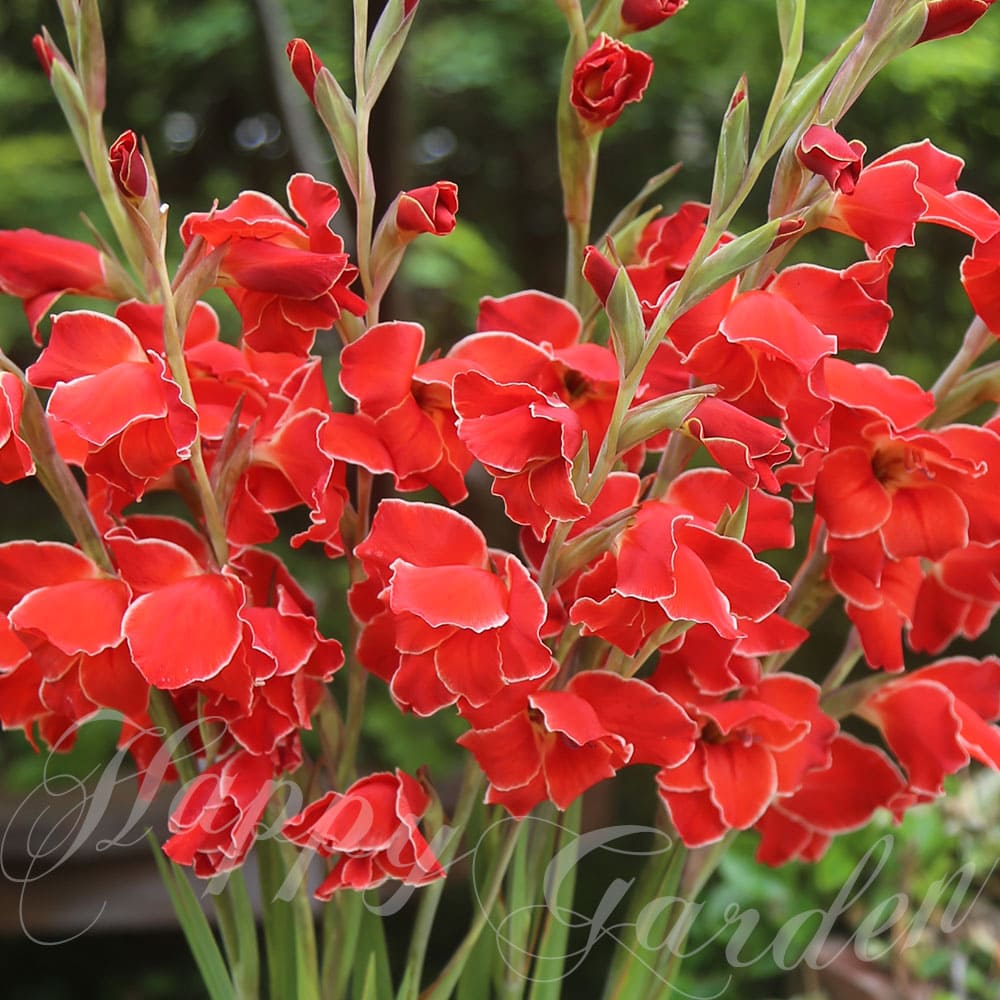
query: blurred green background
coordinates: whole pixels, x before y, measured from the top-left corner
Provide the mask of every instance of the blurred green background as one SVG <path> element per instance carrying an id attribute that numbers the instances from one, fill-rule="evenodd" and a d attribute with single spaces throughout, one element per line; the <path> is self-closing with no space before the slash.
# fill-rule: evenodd
<path id="1" fill-rule="evenodd" d="M 460 225 L 446 240 L 421 239 L 412 246 L 383 317 L 420 320 L 432 346 L 443 347 L 473 329 L 478 299 L 530 287 L 560 292 L 564 250 L 553 124 L 565 28 L 552 0 L 422 0 L 404 58 L 375 113 L 372 153 L 381 208 L 400 190 L 450 178 L 460 185 Z M 285 181 L 298 169 L 341 183 L 329 146 L 283 59 L 288 38 L 303 36 L 350 91 L 350 0 L 106 0 L 101 4 L 109 58 L 107 136 L 132 128 L 147 139 L 172 220 L 173 255 L 179 255 L 178 226 L 186 213 L 226 203 L 248 187 L 284 200 Z M 603 141 L 595 221 L 597 232 L 651 175 L 680 160 L 685 168 L 659 196 L 666 212 L 688 199 L 708 200 L 718 122 L 738 77 L 746 72 L 754 121 L 762 116 L 779 55 L 772 0 L 723 4 L 692 0 L 682 13 L 658 29 L 628 40 L 653 54 L 657 67 L 644 101 L 629 107 Z M 896 145 L 926 137 L 967 160 L 961 186 L 1000 203 L 1000 15 L 993 13 L 966 36 L 916 47 L 876 80 L 841 125 L 845 136 L 865 141 L 871 159 Z M 31 47 L 31 36 L 45 23 L 63 46 L 56 0 L 5 0 L 0 6 L 0 229 L 27 227 L 87 240 L 86 215 L 106 236 L 111 235 Z M 20 997 L 163 997 L 195 995 L 191 981 L 175 978 L 185 960 L 183 945 L 162 936 L 122 943 L 94 933 L 57 955 L 84 970 L 75 982 L 53 968 L 52 953 L 15 936 L 0 941 L 0 995 Z M 922 226 L 916 249 L 899 252 L 889 291 L 896 318 L 881 362 L 928 385 L 957 347 L 971 313 L 956 276 L 968 239 L 948 231 Z M 994 783 L 968 800 L 966 812 L 925 810 L 904 828 L 885 890 L 921 888 L 914 871 L 958 866 L 975 845 L 984 875 L 997 852 L 997 819 L 981 802 L 997 803 Z M 726 864 L 715 898 L 772 907 L 775 928 L 783 911 L 831 900 L 842 868 L 881 835 L 877 829 L 852 836 L 820 866 L 761 873 L 750 864 L 751 841 Z M 424 761 L 446 779 L 452 765 L 454 729 L 448 721 L 404 719 L 376 696 L 365 745 L 372 759 L 411 766 Z M 934 979 L 942 992 L 900 995 L 995 997 L 996 958 L 982 938 L 962 931 L 920 949 L 918 967 L 895 974 Z M 0 537 L 66 537 L 47 499 L 28 482 L 0 491 Z M 866 14 L 865 0 L 810 0 L 804 66 L 824 55 Z M 315 553 L 298 555 L 295 568 L 318 598 L 328 634 L 344 634 L 337 569 Z M 42 760 L 28 753 L 18 733 L 0 737 L 1 786 L 14 797 L 37 784 Z M 830 987 L 812 979 L 787 981 L 778 968 L 759 963 L 726 995 L 754 998 Z M 0 298 L 0 345 L 24 365 L 34 353 L 18 301 Z M 856 242 L 819 233 L 801 248 L 814 261 L 843 267 L 861 253 Z M 760 225 L 768 195 L 763 185 L 737 220 L 737 230 Z M 82 746 L 71 765 L 85 774 L 108 748 L 98 737 Z M 816 653 L 829 662 L 842 627 L 839 618 L 820 630 Z M 711 963 L 695 963 L 689 992 L 705 994 L 714 983 Z M 952 995 L 956 955 L 975 973 Z M 213 299 L 231 333 L 236 315 L 220 295 Z M 117 956 L 122 975 L 95 974 Z M 320 334 L 319 350 L 333 355 L 332 334 Z M 345 235 L 351 228 L 349 205 L 341 209 Z"/>

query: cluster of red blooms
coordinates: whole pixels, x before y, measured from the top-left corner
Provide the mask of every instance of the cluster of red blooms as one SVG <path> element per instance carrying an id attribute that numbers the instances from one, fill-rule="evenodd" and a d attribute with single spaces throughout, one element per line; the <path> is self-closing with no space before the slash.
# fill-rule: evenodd
<path id="1" fill-rule="evenodd" d="M 247 191 L 224 209 L 187 217 L 180 232 L 196 257 L 218 256 L 218 280 L 243 320 L 238 345 L 221 342 L 213 309 L 197 303 L 181 335 L 189 395 L 166 357 L 164 306 L 124 300 L 111 316 L 81 310 L 57 315 L 26 381 L 0 374 L 0 479 L 9 483 L 35 471 L 20 423 L 30 387 L 48 390 L 47 424 L 61 458 L 80 469 L 108 566 L 63 543 L 20 541 L 0 546 L 0 721 L 54 744 L 98 708 L 116 709 L 140 768 L 159 747 L 147 710 L 150 687 L 167 694 L 181 723 L 203 717 L 221 726 L 208 763 L 174 815 L 167 853 L 206 876 L 242 863 L 275 780 L 302 762 L 300 738 L 345 653 L 318 632 L 314 605 L 277 557 L 258 547 L 277 536 L 275 513 L 302 506 L 311 522 L 292 544 L 319 543 L 332 558 L 348 552 L 361 568 L 347 598 L 359 627 L 356 661 L 386 683 L 399 709 L 422 716 L 454 709 L 469 725 L 460 740 L 489 778 L 488 799 L 520 818 L 545 799 L 564 809 L 588 788 L 630 764 L 654 764 L 660 797 L 685 844 L 711 844 L 731 829 L 759 831 L 761 860 L 817 859 L 835 834 L 941 794 L 943 778 L 974 759 L 1000 768 L 1000 659 L 951 658 L 904 673 L 903 646 L 937 655 L 957 636 L 979 636 L 1000 606 L 1000 424 L 936 426 L 934 397 L 912 381 L 837 354 L 879 351 L 892 316 L 886 292 L 895 254 L 924 222 L 952 227 L 973 240 L 961 277 L 978 317 L 1000 336 L 1000 213 L 956 185 L 962 162 L 924 141 L 863 164 L 864 146 L 815 125 L 798 145 L 802 166 L 830 182 L 825 226 L 854 238 L 865 256 L 841 271 L 799 263 L 746 291 L 732 278 L 678 318 L 649 363 L 624 421 L 647 431 L 621 437 L 613 472 L 597 480 L 626 362 L 613 347 L 594 342 L 572 304 L 536 290 L 482 301 L 476 330 L 441 356 L 424 359 L 424 330 L 413 322 L 378 322 L 342 348 L 339 380 L 355 411 L 334 413 L 313 347 L 317 332 L 365 311 L 352 264 L 329 224 L 340 203 L 334 188 L 300 173 L 287 184 L 290 213 L 266 195 Z M 377 772 L 315 801 L 283 828 L 291 842 L 340 858 L 319 894 L 396 878 L 418 885 L 444 874 L 418 827 L 430 796 L 414 777 Z M 761 555 L 793 544 L 793 500 L 816 504 L 810 556 L 845 603 L 870 667 L 899 674 L 850 707 L 882 733 L 885 749 L 850 736 L 826 710 L 816 682 L 767 664 L 794 651 L 809 634 L 780 613 L 790 587 Z M 23 300 L 33 330 L 62 292 L 118 299 L 110 261 L 89 246 L 26 230 L 0 233 L 0 289 Z M 706 228 L 707 206 L 691 203 L 647 225 L 625 270 L 649 326 L 683 277 Z M 571 100 L 589 127 L 607 127 L 649 82 L 649 59 L 602 35 L 578 66 Z M 154 489 L 190 495 L 195 447 L 220 504 L 228 547 L 225 560 L 185 521 L 133 514 L 130 506 Z M 478 461 L 521 535 L 521 555 L 491 549 L 479 528 L 451 507 L 466 498 L 465 473 Z M 455 226 L 456 187 L 444 182 L 399 196 L 385 225 L 403 242 L 423 232 L 443 236 Z M 381 501 L 364 538 L 340 530 L 358 525 L 350 468 L 390 477 L 398 494 L 434 488 L 449 506 L 391 498 Z M 125 197 L 144 199 L 149 179 L 133 135 L 114 145 L 110 165 Z M 715 466 L 643 479 L 647 455 L 702 446 Z M 659 401 L 699 385 L 715 389 L 670 426 L 641 423 Z M 623 21 L 637 31 L 673 15 L 684 3 L 625 1 Z M 600 299 L 608 300 L 610 263 L 591 248 L 585 271 Z M 319 68 L 307 46 L 294 43 L 291 63 L 309 91 Z"/>

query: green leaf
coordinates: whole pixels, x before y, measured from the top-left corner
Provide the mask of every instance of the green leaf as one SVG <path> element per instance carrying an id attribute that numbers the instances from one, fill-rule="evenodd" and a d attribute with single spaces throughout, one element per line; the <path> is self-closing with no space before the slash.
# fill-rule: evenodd
<path id="1" fill-rule="evenodd" d="M 777 0 L 777 13 L 779 36 L 785 63 L 792 62 L 797 65 L 802 53 L 804 25 L 806 6 L 805 0 Z"/>
<path id="2" fill-rule="evenodd" d="M 237 996 L 212 930 L 195 894 L 188 882 L 183 869 L 167 859 L 162 853 L 161 847 L 150 832 L 148 836 L 161 878 L 168 891 L 175 912 L 211 1000 L 236 1000 Z"/>
<path id="3" fill-rule="evenodd" d="M 393 990 L 387 950 L 381 917 L 367 906 L 362 899 L 360 911 L 358 943 L 354 952 L 354 973 L 353 980 L 354 996 L 366 1000 L 393 1000 Z"/>
<path id="4" fill-rule="evenodd" d="M 562 829 L 558 839 L 556 852 L 546 870 L 546 879 L 552 879 L 559 889 L 552 898 L 548 896 L 548 886 L 545 887 L 548 911 L 544 928 L 532 969 L 532 986 L 529 996 L 530 1000 L 558 1000 L 561 993 L 569 931 L 573 921 L 573 900 L 576 882 L 577 860 L 577 845 L 582 803 L 581 796 L 564 812 Z"/>

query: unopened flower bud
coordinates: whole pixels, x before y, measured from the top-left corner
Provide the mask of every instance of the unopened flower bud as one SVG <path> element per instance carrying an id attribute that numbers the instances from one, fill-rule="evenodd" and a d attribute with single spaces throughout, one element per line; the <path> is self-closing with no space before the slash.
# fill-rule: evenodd
<path id="1" fill-rule="evenodd" d="M 847 141 L 831 127 L 817 124 L 809 127 L 800 141 L 797 150 L 798 159 L 805 168 L 824 177 L 834 191 L 847 195 L 853 192 L 862 168 L 862 161 L 867 148 L 858 140 Z"/>
<path id="2" fill-rule="evenodd" d="M 286 54 L 289 60 L 293 74 L 306 93 L 312 103 L 314 101 L 316 78 L 323 68 L 323 64 L 306 41 L 300 38 L 296 38 L 289 42 L 286 48 Z"/>
<path id="3" fill-rule="evenodd" d="M 622 22 L 634 31 L 640 31 L 652 28 L 673 16 L 686 6 L 688 0 L 623 0 L 621 11 Z"/>
<path id="4" fill-rule="evenodd" d="M 114 141 L 109 150 L 109 162 L 114 179 L 121 193 L 130 201 L 139 202 L 145 197 L 149 184 L 148 170 L 140 149 L 137 137 L 132 130 L 128 130 Z"/>
<path id="5" fill-rule="evenodd" d="M 415 189 L 401 193 L 397 202 L 396 215 L 396 223 L 399 230 L 404 233 L 417 234 L 428 233 L 439 236 L 447 235 L 455 228 L 458 205 L 457 185 L 450 181 L 440 181 L 432 185 Z"/>

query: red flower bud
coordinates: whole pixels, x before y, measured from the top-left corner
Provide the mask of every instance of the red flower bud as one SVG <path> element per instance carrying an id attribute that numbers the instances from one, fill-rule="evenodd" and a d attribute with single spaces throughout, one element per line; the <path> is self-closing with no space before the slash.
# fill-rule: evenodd
<path id="1" fill-rule="evenodd" d="M 41 34 L 35 34 L 32 39 L 32 46 L 40 64 L 47 78 L 51 78 L 52 65 L 59 56 L 53 46 L 49 44 Z"/>
<path id="2" fill-rule="evenodd" d="M 458 209 L 457 185 L 450 181 L 440 181 L 433 185 L 404 192 L 399 196 L 396 212 L 396 224 L 400 231 L 416 234 L 429 233 L 439 236 L 448 235 L 456 225 L 455 215 Z"/>
<path id="3" fill-rule="evenodd" d="M 589 245 L 584 250 L 583 275 L 602 303 L 606 304 L 617 276 L 618 270 L 611 261 L 600 252 L 597 247 Z"/>
<path id="4" fill-rule="evenodd" d="M 805 219 L 800 217 L 783 219 L 779 225 L 778 231 L 769 249 L 772 250 L 798 235 L 805 227 Z"/>
<path id="5" fill-rule="evenodd" d="M 403 12 L 404 18 L 408 17 L 411 12 L 417 7 L 419 0 L 404 0 L 403 7 Z"/>
<path id="6" fill-rule="evenodd" d="M 571 104 L 584 120 L 599 129 L 607 128 L 615 122 L 626 104 L 639 101 L 644 93 L 652 75 L 653 61 L 650 56 L 602 33 L 581 58 L 573 72 L 570 96 Z"/>
<path id="7" fill-rule="evenodd" d="M 286 54 L 290 62 L 293 73 L 311 101 L 314 101 L 314 96 L 316 79 L 320 71 L 324 68 L 322 63 L 306 41 L 300 38 L 296 38 L 289 42 L 286 48 Z"/>
<path id="8" fill-rule="evenodd" d="M 646 30 L 655 26 L 673 16 L 686 6 L 688 0 L 623 0 L 621 11 L 622 21 L 632 29 L 636 31 Z"/>
<path id="9" fill-rule="evenodd" d="M 916 44 L 963 33 L 984 15 L 994 0 L 931 0 L 927 9 L 927 18 L 924 29 Z"/>
<path id="10" fill-rule="evenodd" d="M 147 192 L 149 180 L 147 168 L 140 149 L 138 140 L 133 130 L 128 130 L 114 141 L 109 150 L 109 162 L 114 179 L 122 194 L 128 199 L 134 201 L 141 201 Z"/>
<path id="11" fill-rule="evenodd" d="M 834 190 L 846 195 L 853 192 L 862 168 L 862 160 L 867 148 L 858 140 L 846 141 L 831 127 L 812 124 L 800 141 L 797 151 L 798 158 L 805 168 L 824 177 Z"/>

